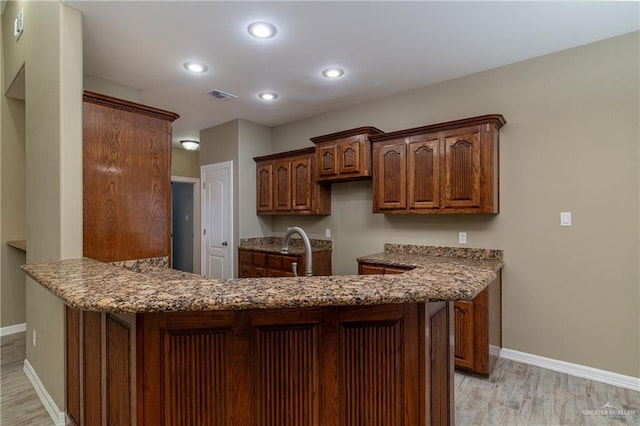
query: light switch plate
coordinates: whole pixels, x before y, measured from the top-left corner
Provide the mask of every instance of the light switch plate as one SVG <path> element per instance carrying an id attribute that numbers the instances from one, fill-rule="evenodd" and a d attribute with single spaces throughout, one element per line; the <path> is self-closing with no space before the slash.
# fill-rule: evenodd
<path id="1" fill-rule="evenodd" d="M 467 233 L 465 232 L 459 232 L 459 244 L 467 244 Z"/>
<path id="2" fill-rule="evenodd" d="M 560 225 L 563 226 L 568 227 L 572 226 L 572 213 L 570 212 L 561 212 L 560 215 Z"/>

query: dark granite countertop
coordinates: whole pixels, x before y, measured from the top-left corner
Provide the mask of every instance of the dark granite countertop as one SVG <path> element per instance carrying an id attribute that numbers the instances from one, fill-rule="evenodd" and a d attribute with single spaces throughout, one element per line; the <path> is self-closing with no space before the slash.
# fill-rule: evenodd
<path id="1" fill-rule="evenodd" d="M 476 259 L 467 257 L 437 256 L 411 251 L 406 248 L 419 246 L 396 246 L 386 245 L 385 253 L 359 258 L 368 261 L 416 267 L 412 270 L 398 275 L 358 275 L 241 279 L 222 280 L 205 278 L 198 275 L 152 266 L 140 272 L 134 272 L 126 268 L 85 258 L 30 264 L 21 267 L 29 276 L 59 297 L 69 306 L 79 310 L 140 313 L 149 312 L 200 311 L 354 305 L 370 305 L 390 303 L 412 303 L 436 301 L 470 300 L 496 278 L 496 272 L 503 265 L 501 259 Z M 407 257 L 402 260 L 402 254 L 393 251 L 395 247 L 404 247 Z"/>
<path id="2" fill-rule="evenodd" d="M 283 237 L 258 237 L 256 238 L 246 238 L 240 240 L 239 249 L 243 249 L 266 252 L 269 253 L 279 253 L 280 255 L 283 241 Z M 310 239 L 312 252 L 327 251 L 332 251 L 332 241 L 328 240 Z M 289 240 L 289 254 L 304 254 L 304 246 L 301 238 L 294 237 Z"/>

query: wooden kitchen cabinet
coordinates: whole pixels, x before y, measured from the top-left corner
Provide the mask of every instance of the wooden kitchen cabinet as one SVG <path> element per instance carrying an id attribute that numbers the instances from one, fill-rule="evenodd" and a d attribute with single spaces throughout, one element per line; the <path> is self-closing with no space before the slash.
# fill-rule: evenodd
<path id="1" fill-rule="evenodd" d="M 257 214 L 262 215 L 325 214 L 331 214 L 331 190 L 329 186 L 314 182 L 315 148 L 308 148 L 300 150 L 291 151 L 253 158 L 256 162 L 257 202 Z"/>
<path id="2" fill-rule="evenodd" d="M 170 256 L 171 203 L 171 154 L 172 122 L 179 117 L 177 114 L 91 92 L 84 91 L 83 102 L 83 255 L 104 262 Z"/>
<path id="3" fill-rule="evenodd" d="M 312 143 L 316 144 L 315 158 L 317 166 L 314 173 L 315 181 L 325 181 L 334 182 L 356 180 L 368 178 L 372 176 L 371 161 L 371 145 L 368 138 L 373 135 L 382 134 L 382 131 L 374 127 L 367 126 L 311 138 Z"/>
<path id="4" fill-rule="evenodd" d="M 499 130 L 506 122 L 501 115 L 487 115 L 371 136 L 373 164 L 373 213 L 428 214 L 471 213 L 499 213 Z"/>
<path id="5" fill-rule="evenodd" d="M 495 280 L 491 283 L 471 301 L 462 301 L 454 302 L 454 355 L 455 365 L 457 369 L 468 371 L 486 377 L 490 376 L 498 359 L 502 345 L 502 290 L 501 271 L 499 271 Z"/>
<path id="6" fill-rule="evenodd" d="M 489 377 L 499 357 L 500 350 L 502 346 L 502 290 L 501 271 L 499 271 L 495 280 L 491 283 L 471 301 L 457 301 L 453 303 L 454 329 L 454 360 L 456 368 L 462 370 Z M 357 262 L 360 275 L 379 274 L 397 274 L 405 272 L 414 268 Z"/>
<path id="7" fill-rule="evenodd" d="M 304 254 L 281 254 L 240 248 L 238 251 L 240 260 L 239 269 L 239 278 L 246 278 L 275 277 L 289 277 L 294 276 L 292 264 L 297 263 L 297 272 L 300 277 L 305 275 L 306 262 Z M 331 250 L 326 250 L 322 251 L 312 251 L 313 276 L 331 275 L 332 271 L 331 256 Z"/>

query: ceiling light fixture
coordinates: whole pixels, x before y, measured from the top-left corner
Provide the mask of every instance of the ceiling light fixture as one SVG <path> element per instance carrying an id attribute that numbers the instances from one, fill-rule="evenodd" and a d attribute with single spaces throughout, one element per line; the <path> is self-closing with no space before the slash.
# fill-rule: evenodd
<path id="1" fill-rule="evenodd" d="M 278 94 L 277 94 L 273 92 L 263 92 L 258 95 L 258 97 L 261 99 L 267 101 L 272 101 L 278 98 Z"/>
<path id="2" fill-rule="evenodd" d="M 254 37 L 262 39 L 268 39 L 273 37 L 276 35 L 277 31 L 276 27 L 272 24 L 268 22 L 254 22 L 249 25 L 247 29 L 250 34 Z"/>
<path id="3" fill-rule="evenodd" d="M 328 68 L 322 71 L 322 75 L 326 78 L 334 79 L 340 77 L 344 74 L 344 70 L 340 68 L 331 67 L 333 68 Z"/>
<path id="4" fill-rule="evenodd" d="M 202 73 L 207 71 L 207 66 L 201 63 L 197 62 L 185 62 L 184 65 L 185 69 L 194 73 Z"/>
<path id="5" fill-rule="evenodd" d="M 199 147 L 199 141 L 193 140 L 181 140 L 180 142 L 185 149 L 191 151 L 197 150 Z"/>

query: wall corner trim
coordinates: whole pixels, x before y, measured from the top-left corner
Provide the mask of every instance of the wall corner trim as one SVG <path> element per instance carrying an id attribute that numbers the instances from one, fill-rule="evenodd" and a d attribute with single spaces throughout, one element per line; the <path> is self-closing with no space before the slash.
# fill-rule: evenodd
<path id="1" fill-rule="evenodd" d="M 26 323 L 19 323 L 21 324 L 17 324 L 0 328 L 0 337 L 6 336 L 19 333 L 22 332 L 26 332 Z"/>
<path id="2" fill-rule="evenodd" d="M 553 359 L 509 349 L 503 348 L 500 353 L 500 357 L 514 361 L 539 367 L 554 371 L 603 383 L 640 392 L 640 377 L 634 377 L 586 366 Z"/>
<path id="3" fill-rule="evenodd" d="M 25 359 L 23 370 L 29 380 L 34 388 L 43 405 L 49 414 L 54 423 L 55 426 L 65 426 L 65 413 L 61 411 L 40 380 L 37 374 L 27 359 Z"/>

